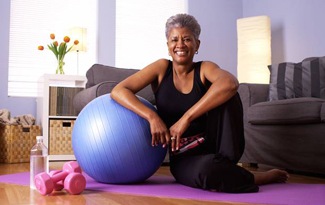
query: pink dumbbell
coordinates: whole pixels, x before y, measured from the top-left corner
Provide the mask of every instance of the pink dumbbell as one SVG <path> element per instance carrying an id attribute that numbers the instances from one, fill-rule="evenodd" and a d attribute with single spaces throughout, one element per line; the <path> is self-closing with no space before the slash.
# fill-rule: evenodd
<path id="1" fill-rule="evenodd" d="M 86 181 L 84 176 L 81 173 L 81 169 L 77 162 L 73 161 L 72 162 L 68 162 L 64 164 L 62 171 L 56 172 L 57 173 L 52 173 L 52 176 L 44 172 L 39 174 L 35 176 L 35 185 L 37 189 L 42 195 L 46 195 L 51 193 L 54 189 L 58 189 L 62 188 L 57 183 L 64 180 L 64 188 L 71 194 L 80 194 L 84 189 L 86 185 Z"/>
<path id="2" fill-rule="evenodd" d="M 60 180 L 62 181 L 58 181 L 57 183 L 54 183 L 54 190 L 57 191 L 61 191 L 64 187 L 63 181 L 65 180 Z M 63 171 L 61 170 L 53 170 L 49 172 L 49 175 L 51 178 L 55 175 Z"/>
<path id="3" fill-rule="evenodd" d="M 77 162 L 73 161 L 72 161 L 65 163 L 67 164 L 66 166 L 69 167 L 74 167 L 75 170 L 73 171 L 76 172 L 81 173 L 82 171 Z M 54 184 L 54 190 L 57 191 L 61 191 L 64 187 L 64 179 L 55 183 Z M 63 167 L 63 170 L 54 170 L 50 171 L 49 175 L 50 175 L 51 179 L 55 174 L 57 174 L 63 171 L 65 167 L 64 165 Z"/>
<path id="4" fill-rule="evenodd" d="M 64 187 L 66 191 L 70 194 L 75 195 L 80 194 L 85 189 L 86 185 L 86 180 L 84 176 L 82 174 L 78 173 L 71 173 L 65 178 L 64 183 Z"/>
<path id="5" fill-rule="evenodd" d="M 67 166 L 71 167 L 75 167 L 74 173 L 75 172 L 81 173 L 81 169 L 78 164 L 77 162 L 73 161 L 69 162 L 67 162 Z M 54 184 L 54 190 L 57 191 L 61 191 L 64 187 L 64 180 L 62 180 L 55 183 Z M 61 170 L 53 170 L 49 172 L 50 177 L 52 178 L 54 175 L 59 173 L 63 171 Z"/>

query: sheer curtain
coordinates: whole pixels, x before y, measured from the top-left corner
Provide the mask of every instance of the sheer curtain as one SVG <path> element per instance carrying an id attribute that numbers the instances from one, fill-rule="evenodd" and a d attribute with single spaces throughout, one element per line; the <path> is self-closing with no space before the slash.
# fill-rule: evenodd
<path id="1" fill-rule="evenodd" d="M 116 1 L 116 54 L 115 65 L 118 67 L 141 69 L 148 64 L 160 58 L 168 58 L 168 54 L 165 35 L 165 25 L 166 21 L 169 17 L 178 13 L 187 13 L 187 0 L 135 0 L 125 0 L 121 1 Z"/>
<path id="2" fill-rule="evenodd" d="M 65 35 L 70 35 L 69 31 L 74 27 L 87 28 L 87 52 L 81 52 L 77 55 L 76 51 L 72 51 L 67 54 L 65 58 L 65 73 L 73 75 L 84 75 L 87 69 L 97 61 L 97 1 L 93 0 L 33 0 L 29 1 L 23 0 L 15 0 L 11 1 L 10 26 L 9 57 L 8 96 L 36 97 L 39 78 L 44 74 L 54 74 L 56 69 L 56 60 L 54 55 L 51 51 L 47 49 L 47 44 L 51 43 L 50 33 L 55 33 L 57 41 L 61 42 Z M 38 45 L 43 45 L 45 48 L 42 52 L 37 49 Z"/>

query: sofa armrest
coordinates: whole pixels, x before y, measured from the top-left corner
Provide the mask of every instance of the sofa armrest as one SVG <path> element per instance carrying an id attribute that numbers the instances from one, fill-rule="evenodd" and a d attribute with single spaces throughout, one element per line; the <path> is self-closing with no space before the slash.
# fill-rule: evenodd
<path id="1" fill-rule="evenodd" d="M 73 101 L 73 105 L 77 113 L 79 113 L 89 102 L 98 97 L 105 94 L 110 93 L 112 89 L 116 86 L 118 82 L 112 81 L 105 81 L 93 86 L 85 89 L 75 95 Z"/>
<path id="2" fill-rule="evenodd" d="M 102 95 L 110 93 L 114 87 L 119 83 L 115 81 L 105 81 L 100 83 L 99 83 L 94 86 L 85 89 L 75 95 L 73 101 L 73 105 L 77 113 L 81 113 L 80 112 L 89 102 L 98 97 Z M 147 100 L 154 105 L 155 105 L 155 97 L 150 85 L 139 91 L 136 95 L 137 95 Z"/>
<path id="3" fill-rule="evenodd" d="M 250 106 L 260 102 L 264 102 L 268 100 L 269 86 L 268 84 L 262 84 L 244 83 L 240 83 L 238 90 L 238 92 L 241 98 L 243 106 L 244 112 L 245 114 L 246 112 L 248 107 L 250 107 Z"/>

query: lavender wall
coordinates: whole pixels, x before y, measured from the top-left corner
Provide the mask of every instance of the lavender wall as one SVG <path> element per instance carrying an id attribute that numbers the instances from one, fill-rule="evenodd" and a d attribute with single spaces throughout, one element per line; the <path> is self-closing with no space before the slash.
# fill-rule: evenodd
<path id="1" fill-rule="evenodd" d="M 215 62 L 225 69 L 236 75 L 237 53 L 237 45 L 236 20 L 237 18 L 261 15 L 266 15 L 270 16 L 272 23 L 272 62 L 293 61 L 298 61 L 306 57 L 313 56 L 321 56 L 325 54 L 325 31 L 323 19 L 325 19 L 325 14 L 323 10 L 325 7 L 325 1 L 321 0 L 234 0 L 189 0 L 188 6 L 190 14 L 194 15 L 202 26 L 201 43 L 200 51 L 195 60 L 210 60 Z M 34 98 L 19 98 L 7 96 L 8 68 L 8 64 L 10 0 L 0 0 L 0 11 L 1 15 L 0 22 L 0 109 L 6 108 L 10 110 L 13 116 L 24 114 L 31 114 L 36 115 L 36 102 Z M 98 62 L 103 64 L 114 65 L 114 55 L 115 1 L 111 0 L 99 0 L 99 32 L 99 39 Z"/>
<path id="2" fill-rule="evenodd" d="M 243 16 L 245 17 L 261 15 L 267 15 L 271 18 L 272 38 L 272 62 L 277 63 L 285 61 L 294 61 L 292 62 L 300 61 L 306 57 L 317 56 L 325 56 L 325 28 L 324 24 L 325 14 L 324 10 L 325 8 L 325 1 L 321 0 L 257 0 L 243 0 Z"/>
<path id="3" fill-rule="evenodd" d="M 236 20 L 242 17 L 242 6 L 241 1 L 217 0 L 202 0 L 198 1 L 194 0 L 189 0 L 188 13 L 196 17 L 201 26 L 201 44 L 198 56 L 196 56 L 195 60 L 209 60 L 215 62 L 221 67 L 236 75 L 237 59 L 237 43 Z"/>

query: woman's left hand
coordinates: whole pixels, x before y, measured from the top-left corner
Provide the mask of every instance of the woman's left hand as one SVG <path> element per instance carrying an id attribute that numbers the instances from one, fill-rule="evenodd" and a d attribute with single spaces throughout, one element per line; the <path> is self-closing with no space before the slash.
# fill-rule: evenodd
<path id="1" fill-rule="evenodd" d="M 169 132 L 170 130 L 171 142 L 171 146 L 172 152 L 175 151 L 179 150 L 180 140 L 181 137 L 186 130 L 189 126 L 190 125 L 189 121 L 183 118 L 182 118 L 178 120 L 174 125 L 170 127 Z"/>

